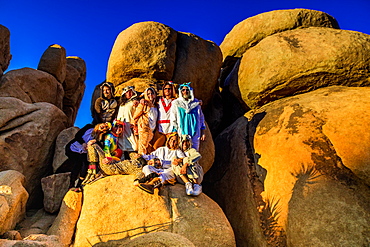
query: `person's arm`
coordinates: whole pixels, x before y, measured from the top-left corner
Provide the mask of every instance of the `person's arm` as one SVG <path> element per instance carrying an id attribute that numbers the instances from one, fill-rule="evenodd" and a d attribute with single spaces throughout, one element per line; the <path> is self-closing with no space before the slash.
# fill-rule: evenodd
<path id="1" fill-rule="evenodd" d="M 204 117 L 204 115 L 202 111 L 200 106 L 198 106 L 199 108 L 199 121 L 201 125 L 201 131 L 200 135 L 201 133 L 200 139 L 201 141 L 205 141 L 206 137 L 205 132 L 206 127 Z"/>
<path id="2" fill-rule="evenodd" d="M 107 134 L 104 140 L 104 145 L 103 150 L 105 154 L 106 157 L 111 157 L 110 149 L 112 144 L 112 138 L 111 134 Z"/>
<path id="3" fill-rule="evenodd" d="M 175 101 L 172 102 L 173 104 L 170 111 L 170 121 L 171 125 L 170 128 L 171 132 L 177 132 L 178 127 L 177 118 L 177 114 L 178 108 Z"/>

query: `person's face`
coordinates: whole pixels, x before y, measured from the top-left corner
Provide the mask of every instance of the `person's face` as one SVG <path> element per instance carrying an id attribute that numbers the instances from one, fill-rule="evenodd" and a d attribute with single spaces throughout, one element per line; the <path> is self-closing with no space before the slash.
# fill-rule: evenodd
<path id="1" fill-rule="evenodd" d="M 116 125 L 112 130 L 117 136 L 121 136 L 123 132 L 123 126 L 121 125 Z"/>
<path id="2" fill-rule="evenodd" d="M 172 87 L 170 85 L 166 85 L 163 90 L 164 97 L 165 96 L 171 96 L 172 94 Z"/>
<path id="3" fill-rule="evenodd" d="M 130 99 L 133 95 L 133 91 L 131 90 L 130 90 L 126 92 L 125 95 L 126 99 Z"/>
<path id="4" fill-rule="evenodd" d="M 177 149 L 178 145 L 178 140 L 176 136 L 172 136 L 169 141 L 169 145 L 168 143 L 170 149 Z"/>
<path id="5" fill-rule="evenodd" d="M 109 129 L 109 125 L 106 123 L 102 123 L 100 124 L 98 130 L 99 128 L 99 131 L 103 132 L 107 132 Z"/>
<path id="6" fill-rule="evenodd" d="M 103 92 L 104 97 L 108 99 L 110 99 L 112 97 L 111 93 L 111 89 L 107 86 L 103 86 L 102 90 Z"/>
<path id="7" fill-rule="evenodd" d="M 185 151 L 189 149 L 190 147 L 190 143 L 187 139 L 187 141 L 184 141 L 182 144 L 182 150 Z"/>
<path id="8" fill-rule="evenodd" d="M 188 99 L 190 96 L 190 92 L 189 88 L 185 87 L 184 86 L 181 90 L 182 97 L 186 99 Z"/>
<path id="9" fill-rule="evenodd" d="M 149 101 L 153 101 L 155 99 L 155 95 L 153 91 L 152 90 L 148 90 L 147 93 L 147 94 Z"/>

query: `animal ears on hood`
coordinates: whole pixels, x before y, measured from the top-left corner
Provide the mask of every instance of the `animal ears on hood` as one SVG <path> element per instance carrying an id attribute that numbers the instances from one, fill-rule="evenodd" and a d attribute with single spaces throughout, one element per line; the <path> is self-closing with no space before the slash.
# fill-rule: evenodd
<path id="1" fill-rule="evenodd" d="M 179 86 L 179 90 L 180 90 L 184 87 L 188 87 L 191 91 L 192 88 L 190 86 L 191 82 L 187 82 L 189 83 L 184 83 Z"/>
<path id="2" fill-rule="evenodd" d="M 135 91 L 135 87 L 133 86 L 128 86 L 124 88 L 121 94 L 122 96 L 127 92 L 131 90 Z"/>

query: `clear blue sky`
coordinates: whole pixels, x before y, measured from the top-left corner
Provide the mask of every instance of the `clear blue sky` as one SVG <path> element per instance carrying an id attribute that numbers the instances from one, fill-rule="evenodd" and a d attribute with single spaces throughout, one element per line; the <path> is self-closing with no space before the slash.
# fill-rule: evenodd
<path id="1" fill-rule="evenodd" d="M 75 125 L 81 127 L 91 121 L 90 110 L 90 102 L 93 89 L 96 85 L 105 80 L 108 59 L 115 39 L 120 32 L 137 22 L 148 21 L 156 21 L 167 25 L 178 31 L 189 32 L 199 36 L 204 39 L 211 40 L 220 45 L 227 33 L 238 23 L 247 18 L 264 12 L 281 9 L 304 8 L 318 10 L 328 13 L 337 19 L 341 29 L 352 30 L 370 34 L 370 0 L 335 1 L 317 0 L 312 1 L 288 0 L 267 0 L 263 1 L 235 0 L 221 1 L 217 0 L 197 1 L 160 0 L 156 1 L 123 0 L 119 1 L 72 0 L 58 1 L 0 0 L 0 23 L 8 28 L 11 33 L 11 51 L 13 58 L 7 71 L 24 67 L 37 68 L 40 57 L 49 45 L 58 44 L 65 48 L 68 56 L 78 56 L 85 60 L 87 68 L 86 91 L 77 118 Z"/>

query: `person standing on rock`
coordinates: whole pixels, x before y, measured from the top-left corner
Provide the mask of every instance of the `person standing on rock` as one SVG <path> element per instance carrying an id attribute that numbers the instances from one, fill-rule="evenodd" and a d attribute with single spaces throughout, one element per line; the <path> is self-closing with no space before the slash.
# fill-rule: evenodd
<path id="1" fill-rule="evenodd" d="M 173 105 L 171 111 L 171 115 L 170 119 L 171 121 L 172 131 L 178 132 L 179 136 L 190 135 L 192 139 L 192 147 L 199 151 L 200 141 L 205 141 L 205 127 L 206 129 L 203 113 L 201 109 L 201 103 L 198 99 L 194 98 L 193 90 L 190 86 L 191 81 L 190 83 L 181 84 L 179 87 L 179 98 L 172 102 Z"/>
<path id="2" fill-rule="evenodd" d="M 185 158 L 177 158 L 173 159 L 172 164 L 172 169 L 178 180 L 185 183 L 186 193 L 188 195 L 197 196 L 202 193 L 202 188 L 201 184 L 204 175 L 203 168 L 199 165 L 198 161 L 202 156 L 198 151 L 190 147 L 192 146 L 191 141 L 191 137 L 187 135 L 184 135 L 180 144 L 180 148 L 186 156 Z"/>
<path id="3" fill-rule="evenodd" d="M 156 106 L 156 102 L 157 96 L 155 89 L 150 87 L 143 92 L 144 98 L 140 100 L 140 102 L 136 108 L 131 121 L 132 125 L 134 125 L 134 128 L 137 128 L 138 134 L 138 154 L 148 154 L 154 149 L 150 145 L 150 141 L 152 140 L 156 126 L 158 115 L 158 110 Z"/>
<path id="4" fill-rule="evenodd" d="M 134 134 L 133 127 L 131 124 L 132 117 L 134 113 L 136 105 L 138 105 L 137 94 L 133 86 L 126 86 L 123 90 L 120 102 L 120 105 L 118 110 L 117 119 L 124 123 L 124 127 L 122 136 L 118 140 L 118 145 L 120 149 L 124 152 L 124 157 L 121 159 L 128 159 L 131 152 L 137 151 L 137 139 Z"/>
<path id="5" fill-rule="evenodd" d="M 162 92 L 163 96 L 159 97 L 158 102 L 158 119 L 157 128 L 153 138 L 153 146 L 154 150 L 160 147 L 165 145 L 167 137 L 172 131 L 170 121 L 170 114 L 172 105 L 172 101 L 177 98 L 175 86 L 172 82 L 173 81 L 169 81 L 164 84 Z"/>
<path id="6" fill-rule="evenodd" d="M 118 104 L 118 103 L 114 96 L 114 87 L 112 83 L 108 82 L 104 82 L 100 87 L 101 91 L 101 96 L 95 101 L 94 108 L 96 114 L 94 114 L 94 122 L 95 124 L 99 123 L 112 122 L 115 118 L 117 114 Z"/>

